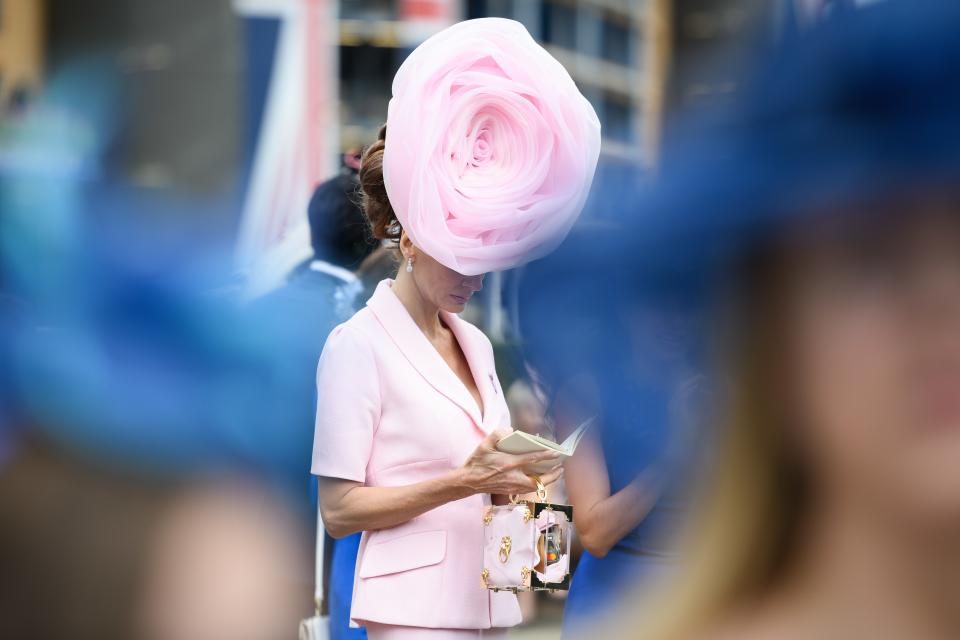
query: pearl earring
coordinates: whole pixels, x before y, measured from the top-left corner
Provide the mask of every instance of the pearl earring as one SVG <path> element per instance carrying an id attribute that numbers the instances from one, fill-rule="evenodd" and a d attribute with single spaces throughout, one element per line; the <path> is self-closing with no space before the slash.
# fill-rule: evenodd
<path id="1" fill-rule="evenodd" d="M 413 270 L 413 262 L 412 257 L 408 257 L 405 269 L 407 273 L 411 273 Z"/>

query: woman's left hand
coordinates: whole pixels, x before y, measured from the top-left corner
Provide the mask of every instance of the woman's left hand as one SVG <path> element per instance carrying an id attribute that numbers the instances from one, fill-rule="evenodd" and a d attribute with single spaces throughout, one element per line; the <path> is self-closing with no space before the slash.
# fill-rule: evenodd
<path id="1" fill-rule="evenodd" d="M 457 470 L 458 484 L 466 489 L 467 495 L 479 493 L 500 494 L 524 494 L 537 490 L 536 484 L 528 470 L 535 465 L 539 465 L 547 461 L 555 463 L 550 471 L 541 477 L 541 482 L 546 485 L 557 480 L 562 472 L 559 460 L 559 454 L 551 452 L 542 452 L 517 455 L 501 452 L 496 449 L 496 443 L 511 432 L 502 429 L 491 433 L 481 442 L 463 465 Z"/>

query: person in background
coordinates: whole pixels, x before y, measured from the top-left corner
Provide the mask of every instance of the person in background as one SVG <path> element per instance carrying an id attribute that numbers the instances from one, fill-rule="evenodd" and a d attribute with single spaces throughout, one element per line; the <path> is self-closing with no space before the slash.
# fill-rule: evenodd
<path id="1" fill-rule="evenodd" d="M 671 546 L 687 507 L 684 494 L 695 441 L 688 437 L 696 425 L 683 424 L 677 408 L 689 402 L 696 379 L 683 344 L 671 342 L 667 334 L 684 322 L 674 314 L 644 311 L 634 313 L 628 322 L 636 339 L 625 351 L 632 351 L 620 367 L 615 359 L 593 392 L 597 402 L 588 399 L 581 407 L 574 398 L 582 397 L 591 384 L 582 378 L 570 383 L 584 385 L 578 393 L 561 390 L 556 411 L 562 437 L 591 415 L 597 420 L 574 454 L 565 464 L 565 479 L 570 502 L 575 510 L 578 539 L 585 549 L 578 563 L 564 611 L 563 637 L 574 637 L 608 615 L 626 590 L 661 582 L 679 561 Z"/>
<path id="2" fill-rule="evenodd" d="M 390 246 L 381 246 L 368 256 L 355 272 L 362 286 L 362 291 L 359 295 L 361 299 L 369 299 L 373 294 L 377 286 L 383 279 L 396 275 L 398 266 L 396 253 Z"/>
<path id="3" fill-rule="evenodd" d="M 529 381 L 518 377 L 507 389 L 506 398 L 511 410 L 511 414 L 514 418 L 517 429 L 536 435 L 553 436 L 553 428 L 548 418 L 545 400 Z"/>
<path id="4" fill-rule="evenodd" d="M 680 410 L 693 405 L 702 385 L 694 370 L 694 350 L 690 339 L 693 311 L 672 299 L 669 311 L 657 310 L 651 296 L 609 296 L 627 286 L 618 266 L 583 255 L 584 248 L 605 240 L 608 230 L 580 230 L 554 255 L 527 268 L 520 292 L 526 352 L 545 383 L 560 442 L 587 419 L 592 422 L 573 456 L 564 462 L 564 482 L 569 502 L 573 507 L 577 538 L 583 548 L 564 607 L 563 638 L 579 637 L 615 611 L 626 592 L 662 581 L 679 562 L 672 546 L 686 512 L 688 475 L 702 448 L 696 422 Z M 555 347 L 574 341 L 579 345 L 573 356 Z M 584 326 L 576 316 L 603 309 Z M 546 318 L 554 318 L 557 329 L 542 331 Z"/>
<path id="5" fill-rule="evenodd" d="M 350 316 L 355 310 L 355 299 L 360 291 L 356 272 L 364 261 L 377 247 L 377 243 L 370 235 L 358 201 L 358 187 L 359 153 L 349 152 L 343 156 L 341 172 L 317 186 L 310 200 L 307 213 L 309 222 L 313 256 L 293 269 L 283 287 L 267 297 L 296 297 L 289 302 L 319 307 L 316 313 L 307 312 L 307 321 L 323 318 L 336 320 L 335 324 Z M 316 335 L 320 349 L 327 334 Z M 276 300 L 277 304 L 285 304 L 283 300 Z M 328 312 L 332 307 L 335 317 Z"/>
<path id="6" fill-rule="evenodd" d="M 314 256 L 293 270 L 282 287 L 251 303 L 250 312 L 276 330 L 277 349 L 287 351 L 291 367 L 296 367 L 290 381 L 302 394 L 300 417 L 295 424 L 307 447 L 313 432 L 315 392 L 311 381 L 324 343 L 333 327 L 350 317 L 356 310 L 356 300 L 362 296 L 363 284 L 357 274 L 378 248 L 370 233 L 358 201 L 359 153 L 344 154 L 342 168 L 339 174 L 317 186 L 309 202 L 308 215 Z M 327 534 L 325 544 L 324 576 L 331 638 L 337 640 L 365 638 L 365 630 L 349 627 L 349 605 L 353 590 L 354 570 L 360 537 L 358 533 L 336 541 Z M 311 478 L 310 504 L 316 509 L 316 482 Z"/>
<path id="7" fill-rule="evenodd" d="M 313 256 L 293 269 L 282 286 L 250 302 L 248 310 L 251 317 L 269 324 L 277 333 L 278 349 L 287 350 L 302 369 L 313 370 L 324 342 L 331 329 L 355 312 L 355 300 L 362 287 L 355 272 L 377 247 L 367 228 L 363 213 L 358 204 L 357 154 L 349 153 L 344 156 L 342 169 L 339 174 L 317 186 L 310 200 L 307 213 L 310 225 Z M 312 423 L 312 399 L 303 410 L 308 425 Z M 313 398 L 312 386 L 308 397 Z"/>

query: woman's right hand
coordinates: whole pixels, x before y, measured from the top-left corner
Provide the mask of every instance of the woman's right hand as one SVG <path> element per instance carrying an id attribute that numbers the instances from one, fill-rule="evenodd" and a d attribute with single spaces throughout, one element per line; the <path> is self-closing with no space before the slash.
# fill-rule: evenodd
<path id="1" fill-rule="evenodd" d="M 561 476 L 560 455 L 553 452 L 541 452 L 526 454 L 514 454 L 504 453 L 496 450 L 497 442 L 508 435 L 510 431 L 496 430 L 488 435 L 478 446 L 458 471 L 461 483 L 473 494 L 485 493 L 505 495 L 526 494 L 537 490 L 536 481 L 525 471 L 536 464 L 551 460 L 556 463 L 550 471 L 539 476 L 542 483 L 546 486 L 554 482 Z"/>

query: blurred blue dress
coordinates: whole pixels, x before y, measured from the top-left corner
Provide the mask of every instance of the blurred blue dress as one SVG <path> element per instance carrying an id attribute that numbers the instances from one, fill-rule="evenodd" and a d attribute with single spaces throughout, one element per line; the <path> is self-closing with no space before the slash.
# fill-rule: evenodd
<path id="1" fill-rule="evenodd" d="M 676 386 L 668 384 L 631 384 L 621 377 L 622 383 L 609 387 L 597 426 L 610 484 L 611 495 L 623 489 L 639 474 L 656 464 L 661 471 L 662 490 L 659 498 L 646 517 L 602 558 L 594 556 L 585 550 L 575 570 L 564 611 L 563 638 L 576 637 L 618 605 L 622 596 L 638 585 L 659 580 L 673 566 L 675 558 L 669 549 L 672 536 L 678 529 L 685 512 L 683 495 L 684 477 L 675 455 L 676 444 L 671 442 L 672 407 L 676 394 Z"/>

